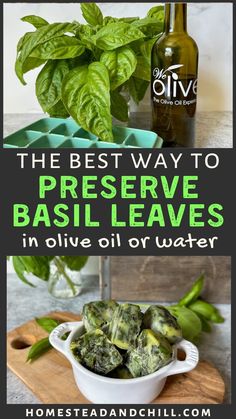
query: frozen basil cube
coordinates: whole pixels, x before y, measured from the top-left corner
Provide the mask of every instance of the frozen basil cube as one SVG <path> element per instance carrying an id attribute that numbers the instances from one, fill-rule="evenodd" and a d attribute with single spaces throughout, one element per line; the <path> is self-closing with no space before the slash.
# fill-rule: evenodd
<path id="1" fill-rule="evenodd" d="M 96 301 L 85 304 L 83 308 L 83 321 L 85 328 L 87 331 L 91 331 L 100 328 L 110 322 L 112 318 L 114 312 L 118 304 L 116 301 L 110 300 L 108 301 Z"/>
<path id="2" fill-rule="evenodd" d="M 97 329 L 93 331 L 85 333 L 73 342 L 71 344 L 71 350 L 76 359 L 83 365 L 88 368 L 92 371 L 99 374 L 103 375 L 107 374 L 122 364 L 123 360 L 122 356 L 116 348 L 102 331 Z"/>
<path id="3" fill-rule="evenodd" d="M 127 367 L 123 366 L 120 366 L 110 373 L 112 374 L 108 375 L 112 378 L 125 379 L 132 379 L 133 377 L 131 373 L 130 372 Z"/>
<path id="4" fill-rule="evenodd" d="M 142 314 L 140 309 L 138 305 L 131 304 L 125 303 L 127 304 L 122 304 L 117 307 L 113 315 L 111 322 L 109 326 L 109 330 L 108 335 L 112 343 L 116 345 L 118 348 L 126 350 L 130 348 L 135 345 L 137 337 L 140 331 L 142 322 Z"/>
<path id="5" fill-rule="evenodd" d="M 152 330 L 148 329 L 144 329 L 140 334 L 137 340 L 137 347 L 129 351 L 127 355 L 126 365 L 133 377 L 138 377 L 147 375 L 152 373 L 156 371 L 166 365 L 172 358 L 172 348 L 170 344 L 166 338 L 160 334 L 155 334 Z"/>
<path id="6" fill-rule="evenodd" d="M 151 305 L 148 309 L 144 314 L 143 322 L 144 328 L 148 329 L 152 329 L 154 333 L 160 333 L 168 339 L 171 344 L 175 343 L 182 338 L 182 332 L 180 327 L 177 322 L 176 318 L 165 308 L 161 306 L 157 306 Z"/>

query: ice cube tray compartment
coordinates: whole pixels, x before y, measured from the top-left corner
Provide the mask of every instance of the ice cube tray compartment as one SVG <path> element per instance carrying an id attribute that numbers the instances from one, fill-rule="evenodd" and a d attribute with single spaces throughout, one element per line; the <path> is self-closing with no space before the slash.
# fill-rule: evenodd
<path id="1" fill-rule="evenodd" d="M 4 143 L 4 148 L 16 148 L 20 147 L 33 148 L 161 148 L 163 141 L 157 134 L 151 131 L 142 130 L 119 126 L 113 126 L 113 130 L 114 142 L 104 142 L 95 135 L 86 131 L 70 118 L 69 119 L 57 118 L 43 118 L 18 131 L 5 138 Z"/>
<path id="2" fill-rule="evenodd" d="M 156 138 L 151 136 L 148 137 L 148 136 L 141 137 L 140 135 L 136 135 L 133 133 L 129 135 L 128 136 L 125 141 L 125 145 L 136 147 L 149 148 L 154 148 L 156 143 Z"/>
<path id="3" fill-rule="evenodd" d="M 95 142 L 94 141 L 91 145 L 91 148 L 120 148 L 120 145 L 115 143 L 111 143 L 99 141 Z"/>
<path id="4" fill-rule="evenodd" d="M 43 133 L 34 131 L 27 130 L 25 131 L 22 130 L 8 136 L 5 141 L 5 144 L 17 147 L 26 147 L 34 141 L 41 137 Z"/>
<path id="5" fill-rule="evenodd" d="M 115 141 L 118 144 L 124 144 L 125 141 L 127 136 L 129 135 L 129 128 L 123 127 L 114 126 L 112 130 Z"/>
<path id="6" fill-rule="evenodd" d="M 70 137 L 73 136 L 78 129 L 78 125 L 73 121 L 71 121 L 70 124 L 63 123 L 52 129 L 50 132 L 56 134 L 62 135 L 66 137 Z"/>
<path id="7" fill-rule="evenodd" d="M 32 142 L 30 146 L 32 148 L 57 148 L 62 145 L 65 141 L 65 138 L 62 136 L 54 134 L 47 134 L 40 137 L 40 138 Z"/>
<path id="8" fill-rule="evenodd" d="M 42 119 L 37 121 L 26 127 L 25 129 L 30 130 L 37 131 L 43 133 L 49 133 L 57 127 L 65 122 L 65 120 L 57 118 L 44 118 Z"/>
<path id="9" fill-rule="evenodd" d="M 69 138 L 65 140 L 64 141 L 60 146 L 59 144 L 58 148 L 87 148 L 91 147 L 92 143 L 90 140 L 77 138 Z"/>
<path id="10" fill-rule="evenodd" d="M 77 125 L 77 130 L 73 135 L 73 137 L 80 138 L 88 139 L 93 141 L 97 141 L 98 139 L 98 137 L 91 133 L 86 131 L 82 128 L 79 128 L 79 130 Z"/>

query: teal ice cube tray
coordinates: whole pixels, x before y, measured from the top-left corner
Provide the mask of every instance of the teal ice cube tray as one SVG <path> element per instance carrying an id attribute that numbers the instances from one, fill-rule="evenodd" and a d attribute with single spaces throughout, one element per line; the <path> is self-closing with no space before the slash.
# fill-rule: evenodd
<path id="1" fill-rule="evenodd" d="M 81 127 L 72 119 L 50 118 L 43 118 L 16 132 L 8 136 L 4 140 L 4 148 L 89 148 L 161 148 L 163 141 L 157 134 L 151 131 L 137 129 L 118 126 L 113 126 L 114 142 L 105 142 L 101 140 L 96 136 L 86 131 Z"/>

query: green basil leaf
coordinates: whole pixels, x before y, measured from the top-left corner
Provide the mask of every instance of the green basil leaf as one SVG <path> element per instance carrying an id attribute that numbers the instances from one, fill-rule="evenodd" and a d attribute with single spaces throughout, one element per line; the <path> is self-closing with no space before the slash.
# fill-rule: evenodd
<path id="1" fill-rule="evenodd" d="M 114 23 L 120 21 L 120 20 L 121 19 L 110 16 L 105 16 L 103 20 L 103 26 L 110 25 L 108 24 Z"/>
<path id="2" fill-rule="evenodd" d="M 148 11 L 147 16 L 151 18 L 154 18 L 161 22 L 164 22 L 165 14 L 164 10 L 164 6 L 154 6 Z"/>
<path id="3" fill-rule="evenodd" d="M 49 60 L 42 69 L 38 75 L 36 82 L 36 94 L 39 102 L 44 112 L 48 112 L 53 107 L 61 100 L 62 82 L 65 76 L 69 71 L 69 66 L 66 60 Z"/>
<path id="4" fill-rule="evenodd" d="M 60 256 L 61 260 L 66 264 L 68 268 L 74 271 L 79 271 L 84 267 L 87 262 L 88 258 L 88 256 Z"/>
<path id="5" fill-rule="evenodd" d="M 33 287 L 35 287 L 35 285 L 28 281 L 26 278 L 24 274 L 25 272 L 25 267 L 23 262 L 22 261 L 20 256 L 12 256 L 12 260 L 14 269 L 17 275 L 24 283 Z"/>
<path id="6" fill-rule="evenodd" d="M 202 326 L 202 331 L 208 333 L 210 333 L 212 329 L 211 325 L 210 325 L 209 321 L 208 321 L 202 316 L 198 314 L 199 319 L 200 318 Z"/>
<path id="7" fill-rule="evenodd" d="M 27 358 L 27 362 L 30 361 L 30 362 L 36 359 L 46 352 L 47 351 L 52 348 L 51 343 L 50 345 L 49 338 L 47 337 L 40 340 L 31 346 L 30 350 L 29 350 Z"/>
<path id="8" fill-rule="evenodd" d="M 205 318 L 207 320 L 211 321 L 215 323 L 220 323 L 224 322 L 224 320 L 219 311 L 215 306 L 205 301 L 201 300 L 196 300 L 188 306 L 189 308 L 197 314 L 199 314 Z"/>
<path id="9" fill-rule="evenodd" d="M 110 94 L 111 98 L 111 114 L 117 119 L 123 122 L 129 121 L 128 120 L 129 117 L 128 112 L 128 105 L 124 97 L 116 90 L 113 91 L 112 90 Z"/>
<path id="10" fill-rule="evenodd" d="M 137 56 L 137 65 L 134 73 L 132 74 L 136 77 L 143 80 L 150 82 L 151 78 L 151 63 L 146 60 L 147 59 L 142 56 Z"/>
<path id="11" fill-rule="evenodd" d="M 159 35 L 146 41 L 143 41 L 141 45 L 140 46 L 140 51 L 142 55 L 147 61 L 149 63 L 151 63 L 151 56 L 153 47 L 157 40 L 161 35 Z"/>
<path id="12" fill-rule="evenodd" d="M 144 97 L 146 92 L 149 85 L 149 82 L 145 80 L 139 79 L 135 77 L 131 77 L 128 82 L 129 91 L 132 98 L 136 104 L 140 104 L 139 103 Z"/>
<path id="13" fill-rule="evenodd" d="M 45 61 L 45 60 L 40 59 L 29 56 L 25 61 L 23 65 L 23 73 L 27 73 L 29 71 L 42 65 Z M 26 32 L 25 35 L 21 37 L 17 45 L 17 54 L 19 54 L 22 49 L 27 41 L 31 36 L 33 32 Z M 16 68 L 19 68 L 19 71 L 21 71 L 21 65 L 17 60 L 16 63 Z"/>
<path id="14" fill-rule="evenodd" d="M 17 54 L 21 51 L 24 45 L 34 32 L 26 32 L 19 40 L 17 46 Z"/>
<path id="15" fill-rule="evenodd" d="M 85 63 L 87 63 L 92 62 L 93 56 L 92 58 L 91 50 L 90 52 L 87 48 L 84 53 L 81 55 L 77 57 L 69 59 L 67 59 L 67 62 L 70 69 L 71 70 L 77 67 L 85 65 Z"/>
<path id="16" fill-rule="evenodd" d="M 56 104 L 49 109 L 48 109 L 47 113 L 48 113 L 50 117 L 61 118 L 68 118 L 70 116 L 63 103 L 60 99 Z"/>
<path id="17" fill-rule="evenodd" d="M 24 265 L 25 271 L 29 273 L 31 273 L 41 279 L 47 281 L 49 277 L 50 269 L 49 264 L 49 260 L 47 256 L 20 256 L 21 261 Z"/>
<path id="18" fill-rule="evenodd" d="M 110 85 L 108 72 L 104 64 L 98 62 L 94 62 L 87 66 L 81 66 L 70 71 L 64 78 L 62 86 L 62 99 L 65 106 L 70 114 L 75 120 L 80 125 L 86 130 L 91 132 L 100 138 L 105 141 L 112 141 L 113 137 L 112 132 L 112 122 L 110 112 Z"/>
<path id="19" fill-rule="evenodd" d="M 47 332 L 50 333 L 59 325 L 59 321 L 53 319 L 51 318 L 46 317 L 42 318 L 35 318 L 35 320 L 40 327 Z"/>
<path id="20" fill-rule="evenodd" d="M 194 283 L 190 290 L 179 300 L 178 305 L 181 306 L 187 306 L 197 300 L 198 298 L 201 294 L 204 284 L 204 275 L 202 274 Z"/>
<path id="21" fill-rule="evenodd" d="M 129 24 L 137 20 L 139 20 L 139 17 L 129 17 L 117 18 L 109 16 L 105 16 L 103 20 L 103 26 L 108 25 L 108 24 L 118 22 L 129 23 Z"/>
<path id="22" fill-rule="evenodd" d="M 81 3 L 80 5 L 83 17 L 90 25 L 94 26 L 103 24 L 103 15 L 99 7 L 94 3 Z"/>
<path id="23" fill-rule="evenodd" d="M 73 58 L 82 55 L 85 50 L 85 48 L 76 37 L 66 36 L 68 35 L 61 35 L 63 36 L 56 37 L 36 47 L 31 53 L 31 57 L 34 57 L 47 60 L 48 59 L 62 59 Z"/>
<path id="24" fill-rule="evenodd" d="M 186 340 L 188 340 L 192 342 L 196 342 L 202 330 L 201 320 L 199 318 L 194 312 L 189 309 L 185 307 L 176 307 L 178 306 L 173 307 L 169 306 L 170 307 L 166 307 L 171 313 L 173 315 L 177 318 L 177 321 L 182 330 L 183 336 Z"/>
<path id="25" fill-rule="evenodd" d="M 96 33 L 95 29 L 88 25 L 79 25 L 79 26 L 76 32 L 76 37 L 80 40 L 81 44 L 85 46 L 86 47 L 86 51 L 87 55 L 89 51 L 90 56 L 89 58 L 84 60 L 83 64 L 91 62 L 95 60 L 99 61 L 100 57 L 102 51 L 94 45 L 94 44 L 91 40 L 92 36 Z"/>
<path id="26" fill-rule="evenodd" d="M 13 256 L 13 265 L 16 273 L 21 280 L 29 285 L 34 286 L 33 284 L 28 281 L 24 274 L 26 273 L 30 273 L 34 275 L 43 280 L 47 281 L 49 277 L 50 269 L 50 264 L 49 266 L 50 258 L 47 256 Z"/>
<path id="27" fill-rule="evenodd" d="M 22 18 L 20 19 L 24 22 L 30 23 L 31 24 L 37 29 L 48 24 L 48 22 L 44 19 L 38 16 L 34 15 L 29 15 Z"/>
<path id="28" fill-rule="evenodd" d="M 25 61 L 31 54 L 34 49 L 39 45 L 53 38 L 63 35 L 64 33 L 71 32 L 73 33 L 74 27 L 75 29 L 75 24 L 71 23 L 56 23 L 43 26 L 34 32 L 32 32 L 30 36 L 28 36 L 23 45 L 17 58 L 15 66 L 15 70 L 18 77 L 20 81 L 24 84 L 26 84 L 23 76 L 24 72 L 24 65 Z"/>
<path id="29" fill-rule="evenodd" d="M 128 44 L 133 41 L 139 39 L 144 38 L 144 34 L 137 28 L 128 23 L 120 22 L 114 22 L 100 29 L 91 39 L 94 44 L 98 47 L 104 50 L 113 50 Z"/>
<path id="30" fill-rule="evenodd" d="M 145 36 L 153 37 L 163 32 L 163 22 L 158 21 L 156 18 L 148 17 L 141 19 L 135 21 L 131 24 L 132 26 L 141 30 Z"/>
<path id="31" fill-rule="evenodd" d="M 135 55 L 133 51 L 128 47 L 122 47 L 113 51 L 105 51 L 101 56 L 100 61 L 106 66 L 109 73 L 111 90 L 114 90 L 121 85 L 127 80 L 129 79 L 135 70 L 137 64 L 137 60 Z"/>
<path id="32" fill-rule="evenodd" d="M 95 34 L 95 30 L 91 26 L 79 24 L 77 29 L 76 32 L 76 36 L 87 49 L 93 50 L 94 46 L 90 39 Z"/>
<path id="33" fill-rule="evenodd" d="M 140 19 L 139 17 L 125 17 L 117 19 L 121 22 L 130 23 L 132 23 Z"/>
<path id="34" fill-rule="evenodd" d="M 28 73 L 27 72 L 36 68 L 44 64 L 46 60 L 41 59 L 32 57 L 28 57 L 25 61 L 23 67 L 23 69 L 24 73 Z"/>

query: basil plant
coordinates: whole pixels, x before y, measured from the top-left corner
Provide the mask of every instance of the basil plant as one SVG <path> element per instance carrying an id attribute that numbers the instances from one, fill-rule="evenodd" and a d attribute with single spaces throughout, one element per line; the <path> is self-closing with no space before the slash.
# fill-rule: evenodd
<path id="1" fill-rule="evenodd" d="M 112 116 L 121 121 L 128 121 L 128 105 L 123 92 L 127 92 L 137 104 L 142 100 L 149 85 L 151 72 L 151 49 L 163 30 L 164 11 L 162 6 L 156 6 L 150 9 L 145 18 L 132 17 L 116 18 L 109 16 L 104 17 L 99 7 L 94 3 L 80 3 L 82 14 L 88 24 L 82 24 L 78 22 L 50 23 L 41 17 L 32 15 L 23 17 L 22 21 L 32 24 L 35 29 L 25 33 L 18 43 L 15 67 L 16 74 L 22 84 L 26 84 L 24 75 L 29 71 L 42 67 L 37 77 L 35 87 L 36 95 L 42 110 L 52 117 L 66 118 L 70 116 L 84 129 L 94 134 L 104 141 L 113 141 Z"/>
<path id="2" fill-rule="evenodd" d="M 88 256 L 11 256 L 14 269 L 18 277 L 26 284 L 34 287 L 33 283 L 28 280 L 28 275 L 31 274 L 40 279 L 47 282 L 49 280 L 51 272 L 51 263 L 53 263 L 57 271 L 56 278 L 58 281 L 61 276 L 63 278 L 72 292 L 72 295 L 76 295 L 76 285 L 73 280 L 68 274 L 67 269 L 71 271 L 75 271 L 79 272 L 86 264 L 88 260 Z M 10 260 L 10 257 L 7 258 Z"/>

